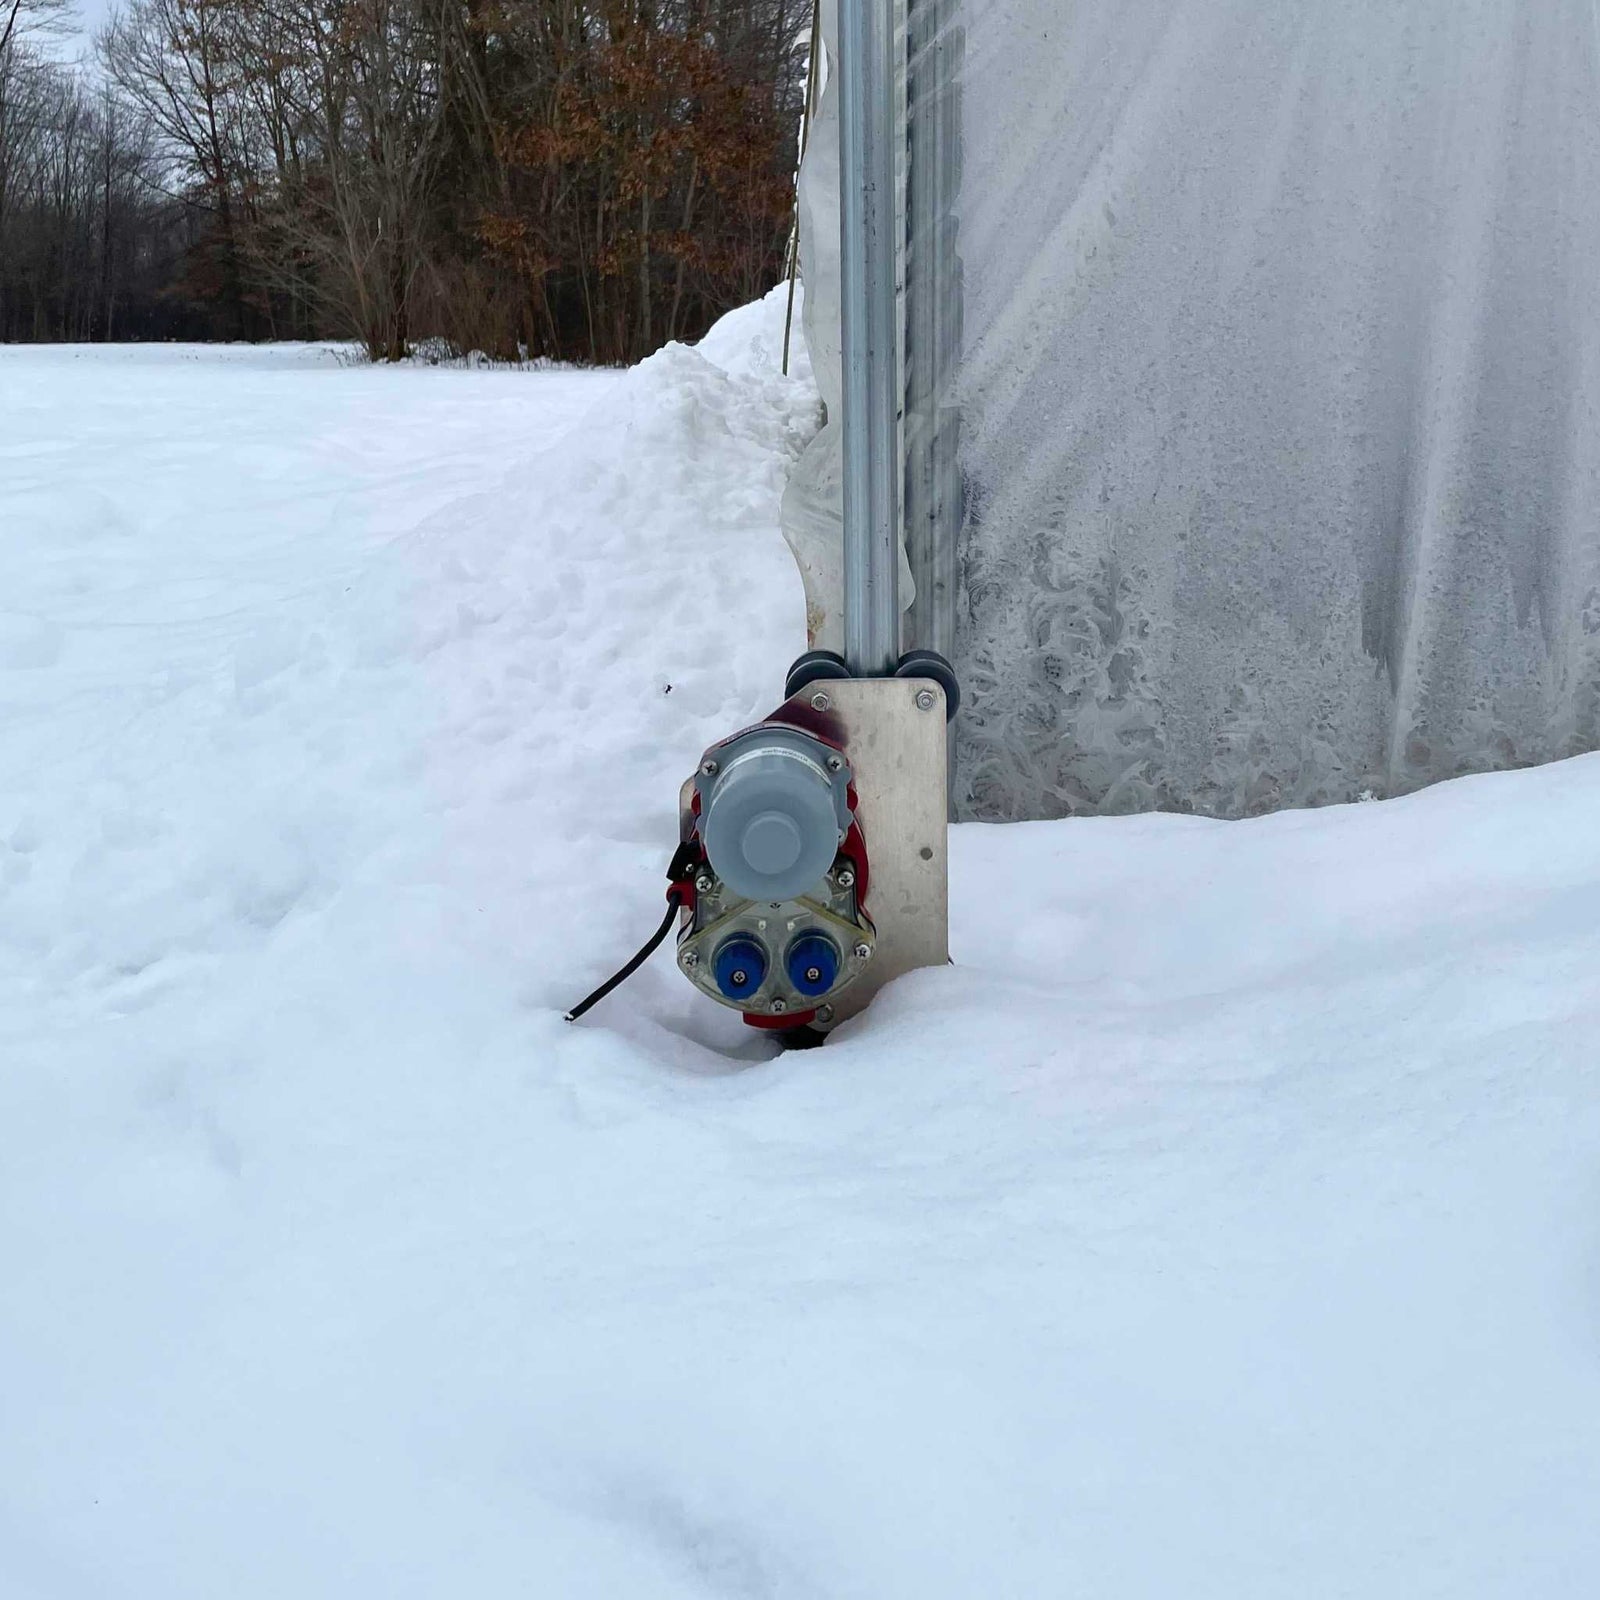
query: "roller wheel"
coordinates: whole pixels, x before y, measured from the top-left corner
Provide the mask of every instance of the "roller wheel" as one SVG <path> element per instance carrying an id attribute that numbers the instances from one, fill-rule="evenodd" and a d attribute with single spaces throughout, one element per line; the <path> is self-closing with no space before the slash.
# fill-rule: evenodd
<path id="1" fill-rule="evenodd" d="M 943 690 L 946 698 L 947 721 L 954 719 L 960 704 L 960 687 L 953 666 L 937 651 L 918 649 L 903 655 L 895 671 L 896 678 L 926 678 L 938 683 Z"/>
<path id="2" fill-rule="evenodd" d="M 835 652 L 826 650 L 810 650 L 799 657 L 790 668 L 786 679 L 785 699 L 792 698 L 814 683 L 821 682 L 847 680 L 853 676 L 844 659 Z"/>

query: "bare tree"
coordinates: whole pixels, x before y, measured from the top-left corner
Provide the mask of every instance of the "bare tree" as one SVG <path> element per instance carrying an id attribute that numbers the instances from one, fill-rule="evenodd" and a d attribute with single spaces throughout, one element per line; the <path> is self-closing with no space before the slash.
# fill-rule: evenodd
<path id="1" fill-rule="evenodd" d="M 65 26 L 71 12 L 71 0 L 0 0 L 0 58 L 15 43 L 19 43 L 31 34 L 58 32 Z"/>
<path id="2" fill-rule="evenodd" d="M 147 118 L 162 138 L 181 178 L 190 184 L 190 196 L 214 213 L 216 287 L 233 337 L 248 332 L 236 195 L 246 165 L 238 125 L 237 105 L 244 75 L 236 0 L 134 0 L 127 10 L 115 13 L 97 38 L 98 53 L 109 81 Z"/>
<path id="3" fill-rule="evenodd" d="M 216 330 L 204 313 L 171 293 L 191 241 L 188 209 L 161 191 L 161 171 L 149 130 L 104 84 L 91 84 L 80 71 L 31 46 L 16 29 L 0 58 L 0 339 L 105 339 L 116 335 L 213 334 Z"/>
<path id="4" fill-rule="evenodd" d="M 400 360 L 409 350 L 415 289 L 428 260 L 435 186 L 444 150 L 448 98 L 442 45 L 456 8 L 446 0 L 331 0 L 290 0 L 256 13 L 275 41 L 275 80 L 265 97 L 287 108 L 295 158 L 280 171 L 276 206 L 263 229 L 259 262 L 265 271 L 309 283 L 326 315 L 362 341 L 372 359 Z"/>
<path id="5" fill-rule="evenodd" d="M 9 186 L 29 148 L 39 137 L 41 75 L 37 58 L 28 43 L 33 36 L 59 31 L 68 16 L 68 0 L 0 0 L 0 248 L 3 248 Z"/>

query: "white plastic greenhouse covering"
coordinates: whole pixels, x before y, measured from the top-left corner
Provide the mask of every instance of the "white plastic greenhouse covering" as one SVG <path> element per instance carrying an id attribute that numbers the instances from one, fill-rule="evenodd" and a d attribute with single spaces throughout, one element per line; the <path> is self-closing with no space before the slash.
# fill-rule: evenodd
<path id="1" fill-rule="evenodd" d="M 926 471 L 931 428 L 949 481 L 906 489 L 916 571 L 919 518 L 953 516 L 951 595 L 919 594 L 907 643 L 937 642 L 943 605 L 966 698 L 957 733 L 956 807 L 963 816 L 1014 818 L 1158 808 L 1231 816 L 1408 790 L 1458 773 L 1544 761 L 1600 746 L 1600 24 L 1594 0 L 913 0 L 908 35 L 937 31 L 943 217 L 913 237 L 905 280 L 936 286 L 936 316 L 913 300 L 906 316 L 906 369 L 927 371 L 929 339 L 956 341 L 931 407 L 914 399 L 905 424 L 913 476 Z M 837 643 L 838 149 L 836 100 L 825 90 L 801 178 L 805 329 L 833 419 L 790 483 L 785 523 L 806 575 L 815 643 Z"/>

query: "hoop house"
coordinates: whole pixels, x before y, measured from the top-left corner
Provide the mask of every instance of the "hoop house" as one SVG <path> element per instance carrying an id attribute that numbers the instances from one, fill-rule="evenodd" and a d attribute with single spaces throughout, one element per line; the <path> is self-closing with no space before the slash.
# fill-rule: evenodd
<path id="1" fill-rule="evenodd" d="M 901 152 L 905 644 L 946 648 L 964 683 L 954 786 L 959 814 L 1016 819 L 1161 807 L 1227 816 L 1404 791 L 1461 773 L 1544 761 L 1600 747 L 1600 35 L 1590 5 L 1506 0 L 913 0 L 897 26 L 905 70 L 893 110 Z M 815 643 L 834 644 L 838 625 L 839 140 L 833 73 L 801 176 L 805 326 L 831 422 L 794 475 L 785 525 L 806 574 Z M 829 0 L 822 37 L 836 60 L 838 20 Z"/>

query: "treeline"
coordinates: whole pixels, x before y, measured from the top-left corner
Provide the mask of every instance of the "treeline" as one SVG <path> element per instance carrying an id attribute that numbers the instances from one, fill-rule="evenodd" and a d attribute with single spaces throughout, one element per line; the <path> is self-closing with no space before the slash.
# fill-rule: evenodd
<path id="1" fill-rule="evenodd" d="M 425 337 L 461 351 L 607 362 L 637 359 L 669 338 L 695 338 L 723 311 L 757 295 L 781 274 L 788 233 L 811 0 L 131 0 L 99 36 L 94 79 L 52 64 L 20 34 L 0 48 L 0 338 L 354 336 L 374 359 L 396 359 Z"/>
<path id="2" fill-rule="evenodd" d="M 198 240 L 185 209 L 160 193 L 160 167 L 149 132 L 116 96 L 57 63 L 39 48 L 38 28 L 52 20 L 52 8 L 0 0 L 0 340 L 44 340 L 171 336 L 204 332 L 204 319 L 186 318 L 180 301 L 164 291 L 181 277 L 188 250 Z"/>

